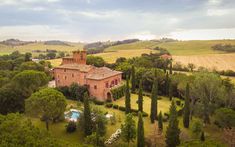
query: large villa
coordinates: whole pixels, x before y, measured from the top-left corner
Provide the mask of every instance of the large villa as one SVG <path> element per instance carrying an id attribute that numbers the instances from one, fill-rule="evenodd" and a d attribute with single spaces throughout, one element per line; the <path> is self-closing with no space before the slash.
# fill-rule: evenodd
<path id="1" fill-rule="evenodd" d="M 73 83 L 77 83 L 80 85 L 87 85 L 89 90 L 90 96 L 93 96 L 97 98 L 97 100 L 102 101 L 106 101 L 107 99 L 112 100 L 112 98 L 111 89 L 117 87 L 121 85 L 122 77 L 121 79 L 122 73 L 123 72 L 112 70 L 106 67 L 101 67 L 99 68 L 91 65 L 87 65 L 86 62 L 86 51 L 74 51 L 72 57 L 66 57 L 62 59 L 62 62 L 60 66 L 54 68 L 54 72 L 55 82 L 57 87 L 64 86 L 68 86 L 72 84 Z"/>

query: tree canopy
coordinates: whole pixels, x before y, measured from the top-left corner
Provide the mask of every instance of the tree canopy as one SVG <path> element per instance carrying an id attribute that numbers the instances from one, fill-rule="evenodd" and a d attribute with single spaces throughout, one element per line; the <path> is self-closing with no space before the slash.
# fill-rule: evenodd
<path id="1" fill-rule="evenodd" d="M 46 88 L 39 90 L 40 91 L 34 93 L 27 99 L 26 100 L 25 105 L 26 109 L 26 113 L 32 115 L 36 116 L 41 117 L 44 119 L 45 119 L 47 129 L 49 129 L 48 126 L 49 121 L 53 121 L 60 120 L 62 116 L 63 117 L 64 117 L 64 113 L 66 106 L 66 100 L 62 93 L 54 89 L 50 88 Z"/>

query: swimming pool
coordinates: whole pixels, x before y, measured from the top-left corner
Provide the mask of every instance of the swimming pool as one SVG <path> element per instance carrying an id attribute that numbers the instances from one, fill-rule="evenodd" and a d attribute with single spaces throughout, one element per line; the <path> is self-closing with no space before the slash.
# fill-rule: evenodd
<path id="1" fill-rule="evenodd" d="M 80 115 L 80 112 L 78 110 L 74 109 L 70 109 L 70 111 L 66 112 L 65 115 L 65 119 L 69 120 L 70 121 L 75 121 L 75 122 L 79 119 Z"/>

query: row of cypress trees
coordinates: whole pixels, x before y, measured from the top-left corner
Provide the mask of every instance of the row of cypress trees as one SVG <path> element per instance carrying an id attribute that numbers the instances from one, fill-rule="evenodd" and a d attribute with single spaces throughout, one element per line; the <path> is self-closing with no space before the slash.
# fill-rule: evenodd
<path id="1" fill-rule="evenodd" d="M 180 135 L 180 130 L 178 126 L 179 122 L 177 118 L 178 112 L 177 112 L 175 104 L 173 100 L 170 109 L 169 125 L 168 125 L 166 133 L 166 142 L 167 146 L 172 146 L 172 147 L 176 146 L 180 144 L 179 133 Z M 158 88 L 157 73 L 155 70 L 155 74 L 152 88 L 151 97 L 151 104 L 150 117 L 151 123 L 155 123 L 156 120 L 158 120 L 158 126 L 159 130 L 163 130 L 162 113 L 161 111 L 158 116 L 157 114 L 158 110 Z M 190 106 L 189 89 L 189 84 L 187 84 L 185 92 L 185 103 L 184 110 L 183 123 L 185 128 L 189 128 L 190 116 Z M 138 127 L 138 131 L 136 132 L 140 132 L 137 137 L 137 143 L 138 147 L 144 146 L 142 144 L 142 143 L 144 139 L 143 130 L 144 130 L 143 126 L 140 125 L 144 123 L 143 122 L 142 117 L 139 116 Z M 141 79 L 139 83 L 138 100 L 138 108 L 139 112 L 143 112 L 143 94 L 142 81 Z M 172 100 L 172 91 L 171 81 L 169 77 L 168 72 L 166 72 L 165 85 L 166 94 L 169 96 L 170 100 Z M 130 93 L 129 86 L 129 79 L 127 79 L 126 100 L 126 114 L 130 113 L 131 107 Z M 135 85 L 135 69 L 133 65 L 131 75 L 132 75 L 131 84 Z M 135 86 L 131 87 L 131 92 L 135 92 Z M 172 74 L 172 63 L 170 67 L 170 74 Z"/>

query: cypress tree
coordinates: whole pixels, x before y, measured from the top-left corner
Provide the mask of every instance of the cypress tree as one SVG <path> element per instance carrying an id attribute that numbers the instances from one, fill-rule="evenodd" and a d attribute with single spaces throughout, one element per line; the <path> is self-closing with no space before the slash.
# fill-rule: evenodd
<path id="1" fill-rule="evenodd" d="M 131 92 L 134 93 L 135 93 L 136 87 L 136 83 L 135 72 L 135 68 L 132 64 L 131 75 L 131 84 L 132 88 L 131 86 Z"/>
<path id="2" fill-rule="evenodd" d="M 126 142 L 128 142 L 128 145 L 129 147 L 129 143 L 135 140 L 136 138 L 136 128 L 135 119 L 134 121 L 133 117 L 131 113 L 129 114 L 127 114 L 125 119 L 125 123 L 121 125 L 122 136 L 121 134 L 122 139 Z"/>
<path id="3" fill-rule="evenodd" d="M 170 102 L 172 100 L 173 94 L 173 86 L 171 80 L 169 80 L 169 96 Z"/>
<path id="4" fill-rule="evenodd" d="M 177 112 L 176 107 L 174 101 L 172 101 L 170 109 L 169 123 L 166 131 L 166 141 L 165 139 L 167 146 L 168 147 L 175 147 L 180 144 L 180 138 L 179 140 L 180 130 L 178 126 L 179 122 L 177 118 Z"/>
<path id="5" fill-rule="evenodd" d="M 184 110 L 183 123 L 185 128 L 189 128 L 190 118 L 190 105 L 189 90 L 189 84 L 187 83 L 185 95 L 185 101 Z"/>
<path id="6" fill-rule="evenodd" d="M 84 132 L 85 136 L 88 136 L 92 134 L 92 125 L 91 112 L 89 104 L 88 94 L 86 92 L 84 95 Z"/>
<path id="7" fill-rule="evenodd" d="M 172 71 L 172 60 L 170 63 L 170 71 L 169 69 L 170 74 L 174 73 Z"/>
<path id="8" fill-rule="evenodd" d="M 151 97 L 151 109 L 150 113 L 151 123 L 155 123 L 154 122 L 157 118 L 157 101 L 158 89 L 158 85 L 156 77 L 156 72 L 155 70 L 155 75 L 152 88 Z"/>
<path id="9" fill-rule="evenodd" d="M 131 112 L 131 108 L 130 95 L 129 81 L 128 77 L 126 81 L 126 86 L 125 99 L 125 103 L 126 111 L 125 109 L 126 114 L 130 113 Z"/>
<path id="10" fill-rule="evenodd" d="M 142 80 L 140 80 L 139 86 L 138 99 L 138 110 L 141 112 L 143 112 L 143 91 L 142 84 Z"/>
<path id="11" fill-rule="evenodd" d="M 158 127 L 160 131 L 163 131 L 163 122 L 162 117 L 162 113 L 161 110 L 158 116 Z"/>
<path id="12" fill-rule="evenodd" d="M 165 90 L 165 95 L 168 96 L 169 96 L 169 76 L 168 72 L 166 72 L 165 81 L 165 88 L 164 86 Z"/>
<path id="13" fill-rule="evenodd" d="M 144 147 L 145 146 L 144 133 L 144 124 L 142 116 L 142 114 L 140 111 L 138 114 L 138 121 L 137 136 L 137 147 Z"/>
<path id="14" fill-rule="evenodd" d="M 205 138 L 204 131 L 203 132 L 202 130 L 200 139 L 203 143 L 205 140 Z"/>

